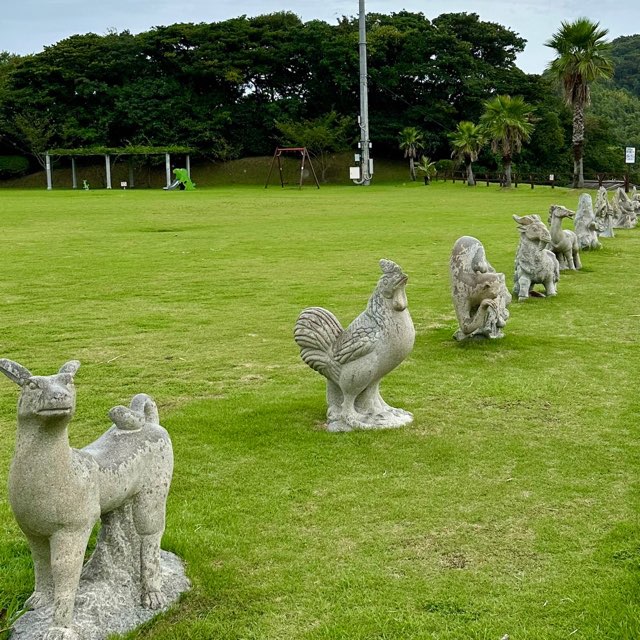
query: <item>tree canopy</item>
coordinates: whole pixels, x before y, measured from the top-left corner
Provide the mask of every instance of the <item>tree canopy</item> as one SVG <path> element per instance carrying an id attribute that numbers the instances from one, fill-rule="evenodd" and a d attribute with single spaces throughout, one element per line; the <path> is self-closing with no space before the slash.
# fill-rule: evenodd
<path id="1" fill-rule="evenodd" d="M 358 23 L 356 17 L 343 17 L 334 24 L 318 20 L 304 22 L 292 12 L 279 12 L 255 17 L 243 16 L 215 23 L 179 23 L 136 34 L 125 31 L 98 35 L 91 33 L 71 36 L 35 55 L 19 56 L 0 52 L 0 154 L 27 152 L 42 160 L 42 152 L 49 148 L 186 147 L 214 161 L 254 155 L 270 155 L 280 139 L 300 138 L 300 126 L 326 139 L 327 130 L 339 125 L 339 143 L 332 141 L 327 150 L 353 144 L 358 137 Z M 572 117 L 555 92 L 550 77 L 526 74 L 516 67 L 516 56 L 524 49 L 525 41 L 506 26 L 480 20 L 476 13 L 448 13 L 431 20 L 420 13 L 401 11 L 388 14 L 372 13 L 367 16 L 370 128 L 374 156 L 401 157 L 397 133 L 410 126 L 421 132 L 422 152 L 441 160 L 451 153 L 449 136 L 461 121 L 479 122 L 486 100 L 497 95 L 520 96 L 536 110 L 536 129 L 518 157 L 518 171 L 570 173 Z M 594 95 L 606 105 L 607 116 L 596 103 L 593 117 L 585 120 L 585 138 L 594 135 L 611 147 L 632 136 L 620 133 L 613 102 L 600 92 Z M 612 52 L 624 62 L 614 80 L 634 92 L 634 65 L 638 54 L 633 37 L 616 39 Z M 497 168 L 499 157 L 484 149 L 476 162 L 479 171 Z M 622 104 L 630 119 L 635 111 L 627 101 Z M 592 167 L 588 148 L 584 161 Z"/>
<path id="2" fill-rule="evenodd" d="M 214 159 L 271 153 L 279 132 L 274 122 L 310 121 L 331 112 L 354 121 L 353 138 L 357 136 L 355 118 L 358 108 L 358 20 L 344 17 L 333 25 L 317 20 L 304 23 L 291 12 L 281 12 L 249 18 L 241 17 L 216 23 L 176 24 L 134 35 L 129 32 L 75 35 L 52 45 L 39 54 L 0 60 L 0 129 L 15 142 L 39 151 L 44 147 L 76 148 L 81 146 L 176 145 L 191 147 Z M 397 132 L 406 126 L 416 126 L 425 132 L 425 144 L 429 151 L 446 150 L 446 135 L 460 119 L 478 117 L 489 91 L 504 91 L 527 76 L 515 67 L 515 58 L 526 42 L 506 27 L 483 21 L 474 13 L 444 14 L 430 22 L 423 14 L 403 11 L 390 14 L 368 14 L 371 131 L 378 151 L 397 151 Z"/>
<path id="3" fill-rule="evenodd" d="M 616 87 L 622 89 L 626 89 L 635 96 L 640 97 L 640 34 L 630 36 L 625 36 L 617 38 L 611 42 L 611 49 L 610 53 L 614 64 L 614 72 L 613 79 Z"/>

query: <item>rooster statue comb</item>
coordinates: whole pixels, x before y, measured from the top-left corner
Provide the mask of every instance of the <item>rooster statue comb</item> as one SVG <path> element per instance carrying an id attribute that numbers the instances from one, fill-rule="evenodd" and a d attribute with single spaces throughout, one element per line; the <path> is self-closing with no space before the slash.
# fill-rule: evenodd
<path id="1" fill-rule="evenodd" d="M 294 339 L 300 348 L 303 361 L 327 379 L 327 427 L 329 431 L 350 431 L 354 429 L 371 429 L 400 427 L 412 422 L 414 416 L 407 411 L 391 407 L 381 397 L 379 387 L 382 378 L 400 364 L 411 352 L 415 338 L 414 326 L 407 308 L 406 285 L 408 277 L 394 261 L 383 259 L 379 261 L 382 274 L 365 309 L 345 330 L 332 312 L 320 307 L 311 307 L 302 311 L 295 324 Z"/>
<path id="2" fill-rule="evenodd" d="M 401 267 L 394 262 L 390 260 L 386 259 L 380 259 L 380 266 L 383 273 L 388 274 L 396 272 L 398 273 L 402 273 Z"/>

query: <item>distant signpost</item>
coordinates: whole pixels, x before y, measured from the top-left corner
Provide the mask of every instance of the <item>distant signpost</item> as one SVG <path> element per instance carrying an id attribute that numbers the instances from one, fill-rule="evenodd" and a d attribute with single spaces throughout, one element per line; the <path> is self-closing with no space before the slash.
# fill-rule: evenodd
<path id="1" fill-rule="evenodd" d="M 626 164 L 635 164 L 636 148 L 634 147 L 626 147 L 625 154 L 625 160 Z"/>
<path id="2" fill-rule="evenodd" d="M 625 152 L 625 164 L 630 165 L 635 163 L 636 149 L 635 147 L 626 147 Z M 625 175 L 625 193 L 629 193 L 629 168 L 628 166 Z"/>

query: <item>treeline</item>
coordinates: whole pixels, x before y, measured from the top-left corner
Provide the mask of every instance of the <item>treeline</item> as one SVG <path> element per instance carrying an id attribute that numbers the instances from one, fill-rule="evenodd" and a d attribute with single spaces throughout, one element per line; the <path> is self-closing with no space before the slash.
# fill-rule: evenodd
<path id="1" fill-rule="evenodd" d="M 28 57 L 0 53 L 0 133 L 5 143 L 37 155 L 50 148 L 59 148 L 181 145 L 190 147 L 211 160 L 270 154 L 283 134 L 275 123 L 302 122 L 328 116 L 352 119 L 352 143 L 358 136 L 358 20 L 344 17 L 333 25 L 318 20 L 303 22 L 293 13 L 283 12 L 250 18 L 241 17 L 217 23 L 177 24 L 134 35 L 129 32 L 75 35 Z M 401 11 L 390 15 L 368 14 L 369 90 L 370 125 L 375 155 L 398 156 L 398 132 L 410 125 L 424 133 L 425 153 L 434 158 L 448 158 L 451 153 L 448 136 L 461 120 L 478 121 L 486 99 L 497 94 L 519 95 L 535 108 L 535 129 L 531 141 L 516 160 L 516 171 L 570 172 L 571 117 L 551 82 L 542 76 L 524 74 L 515 64 L 516 55 L 524 49 L 525 41 L 508 28 L 482 20 L 474 13 L 444 14 L 430 21 L 421 14 Z M 592 117 L 589 126 L 609 147 L 617 143 L 605 118 Z M 585 171 L 616 171 L 616 167 L 599 165 L 598 146 L 588 142 Z M 479 163 L 491 169 L 498 167 L 499 159 L 486 150 Z"/>
<path id="2" fill-rule="evenodd" d="M 611 56 L 614 63 L 614 75 L 611 80 L 594 84 L 592 91 L 592 100 L 591 117 L 596 120 L 591 125 L 591 136 L 600 147 L 599 156 L 602 164 L 609 166 L 615 163 L 622 164 L 620 148 L 628 146 L 636 147 L 640 156 L 640 35 L 619 37 L 611 42 Z"/>

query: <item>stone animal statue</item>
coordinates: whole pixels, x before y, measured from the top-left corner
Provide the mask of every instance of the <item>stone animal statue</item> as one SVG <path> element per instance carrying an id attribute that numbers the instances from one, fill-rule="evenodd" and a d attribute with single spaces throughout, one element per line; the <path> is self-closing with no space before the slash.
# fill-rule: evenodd
<path id="1" fill-rule="evenodd" d="M 503 329 L 509 316 L 508 305 L 512 299 L 506 286 L 504 274 L 496 272 L 486 258 L 484 247 L 480 241 L 470 236 L 464 236 L 455 241 L 450 260 L 450 272 L 453 303 L 460 329 L 453 335 L 456 340 L 463 340 L 469 338 L 500 338 L 504 336 Z"/>
<path id="2" fill-rule="evenodd" d="M 552 241 L 548 230 L 538 215 L 533 214 L 525 216 L 512 215 L 517 224 L 520 235 L 520 241 L 517 249 L 515 261 L 514 287 L 513 292 L 521 302 L 531 296 L 542 296 L 542 294 L 533 291 L 534 284 L 543 284 L 547 297 L 556 295 L 556 284 L 559 278 L 559 263 L 554 253 L 545 247 Z"/>
<path id="3" fill-rule="evenodd" d="M 607 191 L 604 187 L 599 187 L 594 210 L 595 219 L 599 236 L 604 237 L 614 237 L 613 224 L 613 210 L 611 204 L 609 203 Z"/>
<path id="4" fill-rule="evenodd" d="M 581 269 L 581 265 L 579 245 L 576 233 L 567 229 L 562 229 L 562 222 L 564 218 L 573 218 L 574 212 L 564 207 L 557 205 L 551 205 L 549 212 L 548 223 L 551 240 L 548 247 L 555 255 L 558 260 L 560 270 L 568 269 L 572 270 Z"/>
<path id="5" fill-rule="evenodd" d="M 350 431 L 354 429 L 391 428 L 409 424 L 414 419 L 410 412 L 392 407 L 383 400 L 379 391 L 380 382 L 384 376 L 400 364 L 412 351 L 416 332 L 407 307 L 406 286 L 408 277 L 396 263 L 383 259 L 380 263 L 382 274 L 365 310 L 345 329 L 331 312 L 319 307 L 307 308 L 301 312 L 295 325 L 294 338 L 301 350 L 301 356 L 304 362 L 327 378 L 327 427 L 329 431 Z"/>
<path id="6" fill-rule="evenodd" d="M 580 250 L 594 250 L 601 249 L 602 245 L 598 239 L 597 227 L 591 194 L 584 193 L 580 195 L 577 211 L 575 215 L 574 226 Z"/>
<path id="7" fill-rule="evenodd" d="M 620 186 L 617 190 L 613 200 L 613 227 L 627 229 L 634 228 L 637 224 L 637 204 L 640 205 L 640 203 L 636 203 L 630 199 Z"/>
<path id="8" fill-rule="evenodd" d="M 150 610 L 163 607 L 162 578 L 160 567 L 160 541 L 165 527 L 165 506 L 173 469 L 172 445 L 167 432 L 159 425 L 156 405 L 148 395 L 140 394 L 133 398 L 130 408 L 118 407 L 111 410 L 110 415 L 115 424 L 91 445 L 79 450 L 70 448 L 67 427 L 75 412 L 76 398 L 74 377 L 80 363 L 72 360 L 63 365 L 57 374 L 46 376 L 33 376 L 24 366 L 6 359 L 0 359 L 0 371 L 22 388 L 18 403 L 18 425 L 15 452 L 9 473 L 9 500 L 17 521 L 29 541 L 35 569 L 35 590 L 26 603 L 27 609 L 52 605 L 53 617 L 43 640 L 75 640 L 80 636 L 72 627 L 75 600 L 88 539 L 95 523 L 103 516 L 102 538 L 110 515 L 124 505 L 129 507 L 139 540 L 139 567 L 132 567 L 139 575 L 141 604 Z M 99 542 L 94 556 L 101 550 Z"/>

